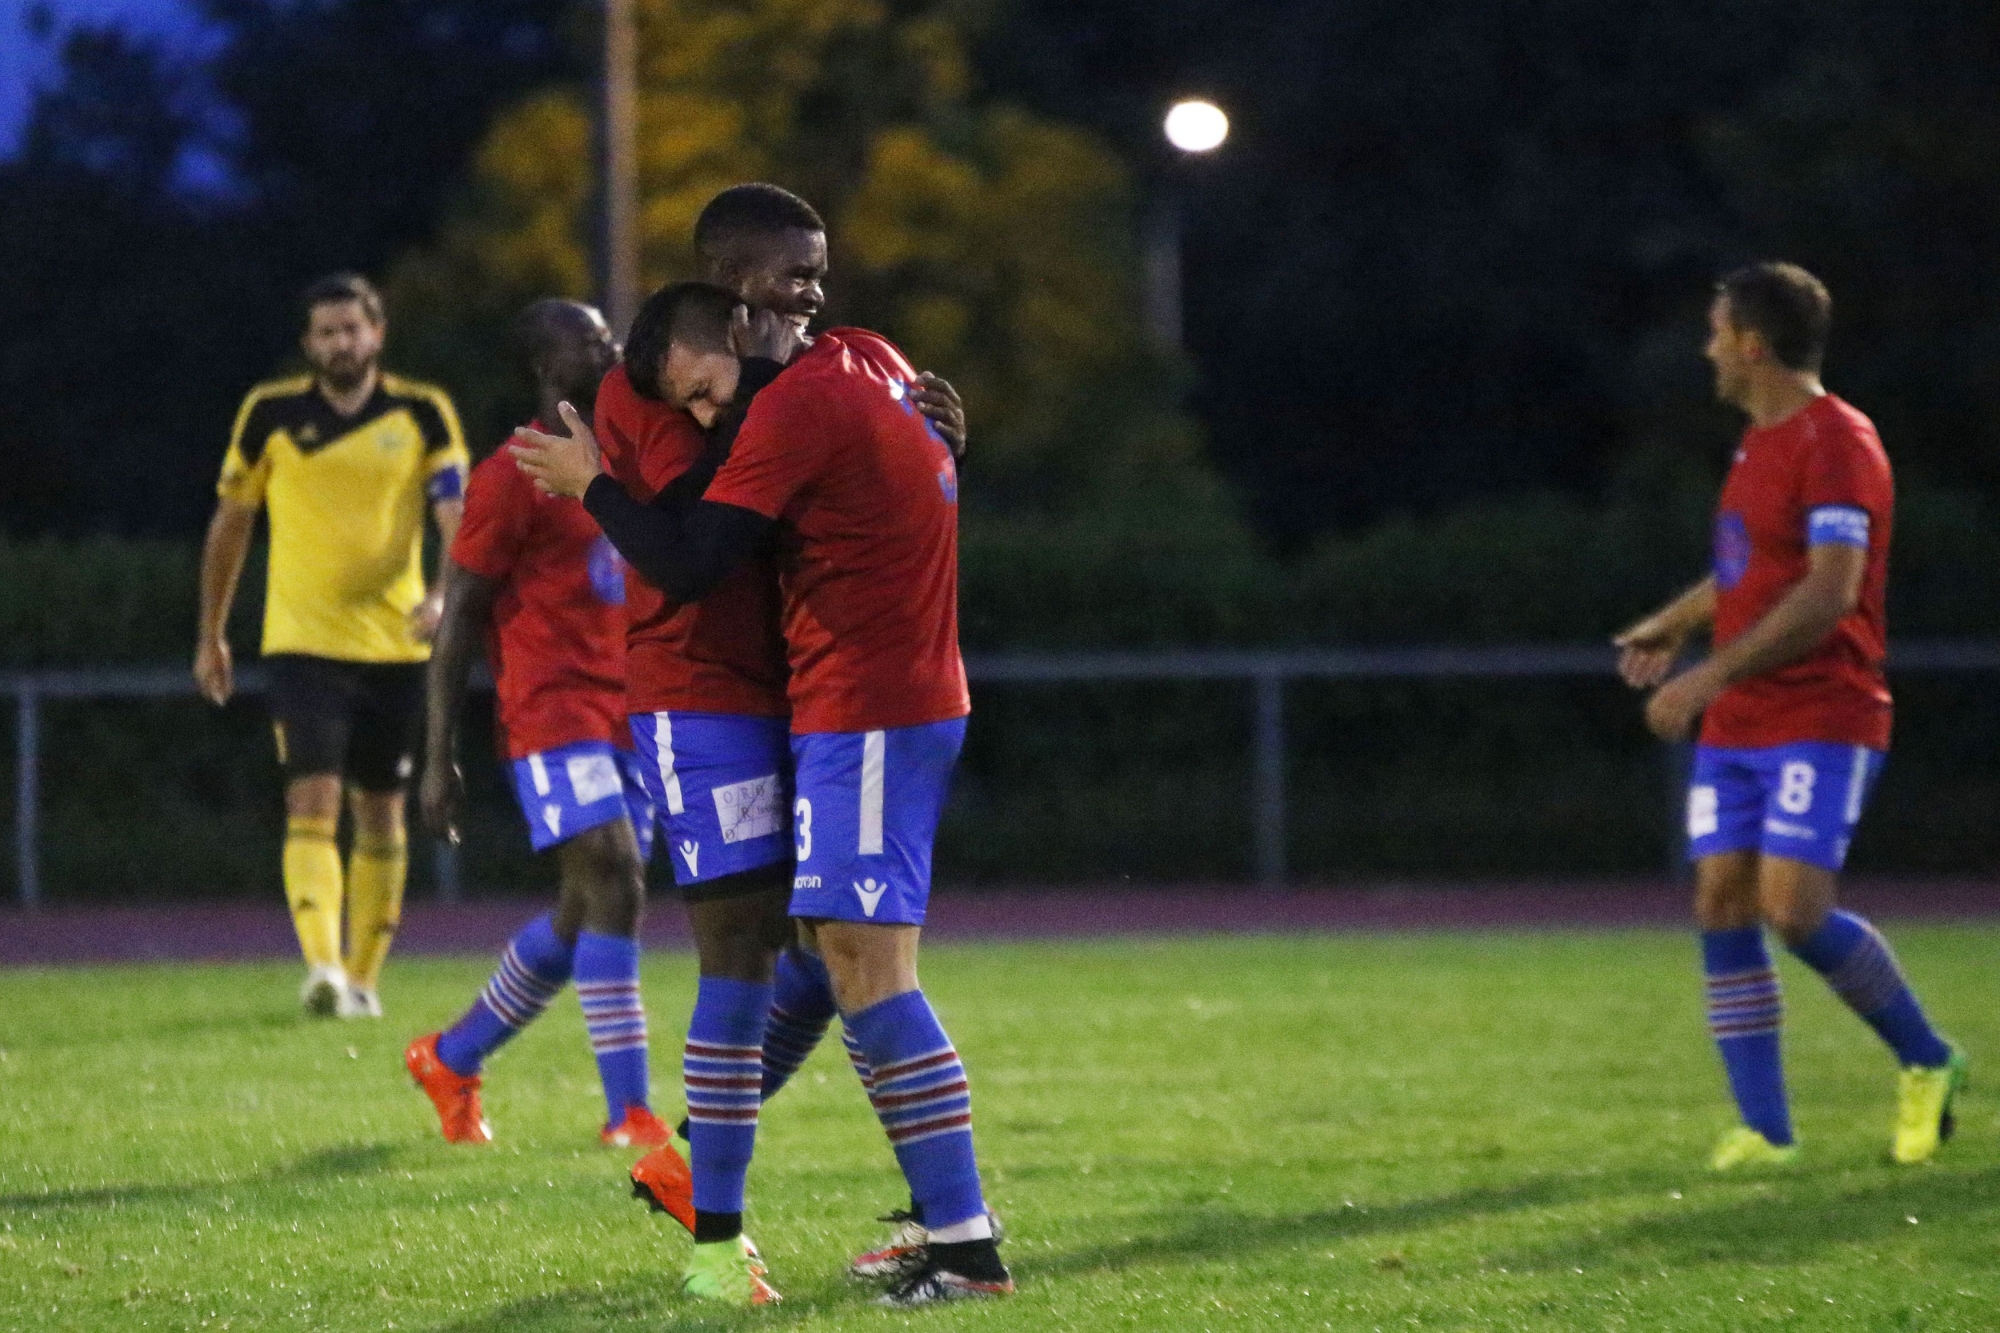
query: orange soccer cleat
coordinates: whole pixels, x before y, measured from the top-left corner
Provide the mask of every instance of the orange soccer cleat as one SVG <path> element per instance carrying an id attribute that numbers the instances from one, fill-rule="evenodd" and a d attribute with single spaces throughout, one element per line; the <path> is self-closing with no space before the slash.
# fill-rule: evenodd
<path id="1" fill-rule="evenodd" d="M 640 1159 L 630 1171 L 633 1196 L 646 1202 L 652 1210 L 669 1214 L 692 1234 L 695 1226 L 691 1169 L 670 1141 Z"/>
<path id="2" fill-rule="evenodd" d="M 600 1139 L 604 1145 L 612 1147 L 642 1147 L 655 1148 L 672 1144 L 673 1133 L 649 1108 L 642 1106 L 628 1106 L 622 1119 L 615 1125 L 606 1126 L 601 1132 Z"/>
<path id="3" fill-rule="evenodd" d="M 413 1040 L 404 1052 L 404 1061 L 412 1077 L 431 1100 L 439 1116 L 443 1136 L 448 1142 L 477 1144 L 490 1143 L 494 1135 L 483 1114 L 480 1097 L 481 1079 L 478 1075 L 462 1076 L 454 1072 L 439 1059 L 437 1052 L 438 1032 Z"/>

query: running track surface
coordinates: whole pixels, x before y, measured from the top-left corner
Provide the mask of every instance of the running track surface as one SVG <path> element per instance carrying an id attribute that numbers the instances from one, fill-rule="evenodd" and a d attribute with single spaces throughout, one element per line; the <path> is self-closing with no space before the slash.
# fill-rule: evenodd
<path id="1" fill-rule="evenodd" d="M 1216 933 L 1324 933 L 1359 931 L 1602 929 L 1687 926 L 1689 890 L 1668 884 L 1628 883 L 1393 885 L 1280 891 L 1216 885 L 939 892 L 933 900 L 926 936 L 946 940 L 1047 939 Z M 46 907 L 36 912 L 0 911 L 0 966 L 159 961 L 291 958 L 296 948 L 282 899 L 270 901 L 128 907 Z M 546 906 L 536 900 L 504 899 L 455 904 L 408 904 L 396 948 L 403 953 L 495 953 L 525 919 Z M 2000 881 L 1863 882 L 1843 886 L 1843 899 L 1866 915 L 1892 919 L 1965 920 L 2000 917 Z M 657 895 L 645 923 L 645 944 L 654 949 L 686 949 L 690 943 L 678 905 Z"/>

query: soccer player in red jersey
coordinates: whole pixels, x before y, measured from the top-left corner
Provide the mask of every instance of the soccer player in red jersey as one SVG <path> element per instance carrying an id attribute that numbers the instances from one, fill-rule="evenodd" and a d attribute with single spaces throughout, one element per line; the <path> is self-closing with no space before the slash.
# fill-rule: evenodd
<path id="1" fill-rule="evenodd" d="M 1832 306 L 1823 284 L 1796 265 L 1764 262 L 1724 277 L 1710 307 L 1707 355 L 1715 370 L 1718 396 L 1752 418 L 1720 496 L 1711 575 L 1616 637 L 1622 676 L 1633 688 L 1656 688 L 1646 706 L 1646 723 L 1662 739 L 1680 741 L 1702 720 L 1686 808 L 1712 1028 L 1744 1123 L 1722 1139 L 1712 1159 L 1716 1169 L 1790 1161 L 1796 1154 L 1780 1058 L 1781 1000 L 1761 929 L 1766 923 L 1890 1046 L 1902 1068 L 1892 1155 L 1901 1164 L 1927 1161 L 1952 1130 L 1952 1100 L 1964 1077 L 1964 1056 L 1933 1031 L 1884 939 L 1867 921 L 1836 906 L 1836 877 L 1889 744 L 1892 702 L 1884 679 L 1886 570 L 1893 510 L 1891 467 L 1869 418 L 1822 388 L 1819 375 Z M 1692 634 L 1713 628 L 1710 656 L 1670 679 L 1674 662 Z"/>
<path id="2" fill-rule="evenodd" d="M 511 768 L 534 850 L 554 849 L 560 872 L 559 902 L 516 934 L 489 983 L 455 1026 L 411 1042 L 405 1064 L 436 1104 L 446 1138 L 462 1143 L 491 1140 L 478 1100 L 482 1063 L 574 979 L 607 1099 L 606 1144 L 658 1146 L 670 1133 L 648 1107 L 647 1033 L 638 976 L 643 867 L 652 838 L 653 814 L 628 743 L 625 721 L 625 570 L 619 557 L 579 502 L 539 492 L 501 450 L 473 470 L 464 518 L 446 563 L 443 619 L 429 669 L 426 761 L 420 787 L 421 814 L 433 832 L 453 837 L 463 790 L 455 761 L 457 725 L 471 661 L 483 641 L 496 682 L 498 739 Z M 516 339 L 537 387 L 540 420 L 553 420 L 557 401 L 589 401 L 618 351 L 598 311 L 571 301 L 543 300 L 528 307 L 516 321 Z"/>
<path id="3" fill-rule="evenodd" d="M 815 1048 L 836 1010 L 830 979 L 817 956 L 786 944 L 791 929 L 786 914 L 792 879 L 790 710 L 776 566 L 762 553 L 751 558 L 697 602 L 683 602 L 638 577 L 630 580 L 627 690 L 632 733 L 648 788 L 667 825 L 670 864 L 688 902 L 701 973 L 684 1062 L 691 1175 L 669 1145 L 640 1162 L 632 1173 L 642 1195 L 689 1225 L 697 1242 L 685 1289 L 696 1296 L 741 1303 L 776 1299 L 732 1243 L 741 1233 L 742 1197 L 760 1103 L 776 1093 Z M 629 335 L 625 364 L 609 373 L 597 395 L 594 416 L 604 470 L 637 502 L 693 504 L 711 477 L 720 455 L 706 451 L 717 404 L 667 401 L 660 381 L 668 351 L 668 305 L 662 293 L 641 307 Z M 764 327 L 803 329 L 822 307 L 827 248 L 824 223 L 806 202 L 775 186 L 749 183 L 723 191 L 702 210 L 693 237 L 710 279 L 756 310 Z M 923 374 L 911 397 L 956 450 L 964 445 L 963 413 L 950 384 Z"/>
<path id="4" fill-rule="evenodd" d="M 917 983 L 916 960 L 929 889 L 932 843 L 970 708 L 957 637 L 957 468 L 951 450 L 911 401 L 916 372 L 888 340 L 859 329 L 831 329 L 801 351 L 798 329 L 751 322 L 731 291 L 684 283 L 661 294 L 670 339 L 663 377 L 668 399 L 704 417 L 755 393 L 719 469 L 697 504 L 642 505 L 599 471 L 591 432 L 573 410 L 563 413 L 572 438 L 523 431 L 513 449 L 525 469 L 557 494 L 578 494 L 638 573 L 680 602 L 698 602 L 765 544 L 776 540 L 790 676 L 796 866 L 789 909 L 826 968 L 857 1065 L 928 1229 L 923 1267 L 892 1285 L 884 1302 L 911 1305 L 1011 1292 L 978 1180 L 965 1069 Z"/>

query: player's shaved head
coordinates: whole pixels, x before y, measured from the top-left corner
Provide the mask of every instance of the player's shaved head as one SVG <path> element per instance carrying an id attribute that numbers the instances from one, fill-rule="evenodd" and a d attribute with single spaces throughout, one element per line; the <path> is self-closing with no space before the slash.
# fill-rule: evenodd
<path id="1" fill-rule="evenodd" d="M 666 398 L 660 379 L 670 347 L 677 344 L 692 352 L 730 355 L 729 330 L 732 314 L 739 301 L 734 292 L 703 282 L 683 282 L 668 285 L 647 298 L 634 318 L 626 349 L 627 376 L 640 395 L 657 401 Z"/>
<path id="2" fill-rule="evenodd" d="M 617 361 L 617 346 L 599 310 L 585 303 L 559 298 L 542 298 L 525 307 L 512 322 L 512 341 L 526 369 L 535 380 L 540 396 L 551 402 L 566 399 L 586 413 L 594 402 L 599 381 Z"/>
<path id="3" fill-rule="evenodd" d="M 730 265 L 743 263 L 746 249 L 763 244 L 790 232 L 825 233 L 826 225 L 818 213 L 804 199 L 774 184 L 749 182 L 722 191 L 705 206 L 695 223 L 694 240 L 697 252 L 712 264 Z"/>

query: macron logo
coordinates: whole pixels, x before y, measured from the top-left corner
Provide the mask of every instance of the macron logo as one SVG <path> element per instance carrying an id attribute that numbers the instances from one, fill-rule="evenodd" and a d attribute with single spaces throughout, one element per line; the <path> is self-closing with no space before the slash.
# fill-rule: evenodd
<path id="1" fill-rule="evenodd" d="M 690 840 L 684 840 L 679 845 L 679 851 L 687 867 L 691 877 L 699 877 L 698 860 L 699 848 L 697 842 Z"/>
<path id="2" fill-rule="evenodd" d="M 886 883 L 879 883 L 871 877 L 853 886 L 860 900 L 865 916 L 872 919 L 877 909 L 880 900 L 888 887 Z"/>
<path id="3" fill-rule="evenodd" d="M 543 809 L 543 818 L 552 836 L 559 836 L 562 816 L 562 810 L 560 806 L 555 804 L 546 804 Z"/>

